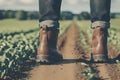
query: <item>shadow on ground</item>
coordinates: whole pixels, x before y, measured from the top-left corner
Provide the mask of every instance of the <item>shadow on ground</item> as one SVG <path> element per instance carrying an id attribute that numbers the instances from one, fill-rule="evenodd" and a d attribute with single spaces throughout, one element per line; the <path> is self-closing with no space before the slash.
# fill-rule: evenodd
<path id="1" fill-rule="evenodd" d="M 95 62 L 90 60 L 82 59 L 64 59 L 60 62 L 52 64 L 43 64 L 46 65 L 56 65 L 65 64 L 76 63 L 80 63 L 78 62 L 88 64 L 95 64 L 93 63 L 100 64 L 106 64 L 104 63 L 111 64 L 119 64 L 115 62 L 117 61 L 115 60 L 120 60 L 120 55 L 119 55 L 115 58 L 112 59 L 108 58 L 110 59 L 106 62 Z M 41 65 L 43 65 L 42 63 Z M 38 63 L 38 65 L 39 65 L 39 64 Z"/>

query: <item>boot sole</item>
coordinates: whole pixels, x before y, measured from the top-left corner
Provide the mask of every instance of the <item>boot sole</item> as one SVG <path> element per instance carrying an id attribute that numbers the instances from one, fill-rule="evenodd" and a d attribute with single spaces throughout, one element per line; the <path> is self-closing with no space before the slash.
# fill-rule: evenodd
<path id="1" fill-rule="evenodd" d="M 52 57 L 54 56 L 44 55 L 37 55 L 37 57 L 36 62 L 42 64 L 51 64 L 56 63 L 62 61 L 62 56 L 58 55 L 60 56 L 56 56 Z"/>
<path id="2" fill-rule="evenodd" d="M 101 55 L 92 55 L 91 53 L 91 62 L 98 63 L 105 63 L 109 61 L 107 57 L 104 55 L 99 54 Z"/>

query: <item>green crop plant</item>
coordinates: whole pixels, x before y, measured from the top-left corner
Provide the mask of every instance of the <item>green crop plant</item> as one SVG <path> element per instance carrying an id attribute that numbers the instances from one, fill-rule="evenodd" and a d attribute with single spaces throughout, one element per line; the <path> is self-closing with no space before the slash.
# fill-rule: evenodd
<path id="1" fill-rule="evenodd" d="M 38 46 L 39 44 L 39 33 L 40 29 L 39 29 L 37 21 L 34 20 L 30 21 L 20 21 L 9 19 L 8 20 L 4 20 L 0 21 L 0 80 L 3 79 L 4 79 L 9 76 L 12 72 L 19 71 L 19 67 L 23 66 L 24 64 L 25 66 L 25 62 L 29 60 L 35 60 L 36 55 Z M 60 25 L 61 29 L 60 27 L 61 35 L 69 24 L 70 22 L 70 21 L 60 21 Z"/>

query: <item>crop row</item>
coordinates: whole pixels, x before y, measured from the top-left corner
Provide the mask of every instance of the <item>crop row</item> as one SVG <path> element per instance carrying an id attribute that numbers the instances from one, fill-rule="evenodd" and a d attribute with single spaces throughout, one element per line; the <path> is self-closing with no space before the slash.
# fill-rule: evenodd
<path id="1" fill-rule="evenodd" d="M 17 70 L 19 66 L 23 65 L 26 60 L 31 60 L 29 59 L 35 58 L 36 52 L 36 50 L 38 46 L 38 32 L 36 32 L 38 31 L 27 34 L 22 33 L 20 34 L 15 35 L 14 37 L 10 35 L 6 37 L 3 37 L 0 41 L 0 78 L 3 79 L 8 75 L 11 73 L 9 72 L 15 71 Z"/>
<path id="2" fill-rule="evenodd" d="M 3 80 L 7 77 L 9 77 L 12 73 L 10 72 L 14 72 L 18 70 L 20 66 L 25 65 L 25 63 L 27 60 L 31 60 L 35 59 L 36 54 L 37 52 L 36 53 L 39 43 L 39 29 L 35 29 L 33 30 L 16 32 L 13 32 L 9 31 L 12 33 L 1 33 L 0 36 L 0 80 L 3 79 Z M 62 21 L 60 26 L 60 32 L 59 36 L 62 35 L 62 34 L 67 27 L 69 25 L 70 21 Z"/>

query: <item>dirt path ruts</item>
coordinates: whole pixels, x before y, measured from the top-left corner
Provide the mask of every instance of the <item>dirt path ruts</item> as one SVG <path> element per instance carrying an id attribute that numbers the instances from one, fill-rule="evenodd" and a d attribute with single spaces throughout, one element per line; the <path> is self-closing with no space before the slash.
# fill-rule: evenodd
<path id="1" fill-rule="evenodd" d="M 72 23 L 67 29 L 61 38 L 59 39 L 58 44 L 58 48 L 61 52 L 63 56 L 64 59 L 62 63 L 58 64 L 50 65 L 41 65 L 34 67 L 32 71 L 30 71 L 31 77 L 28 77 L 30 78 L 26 80 L 68 80 L 87 80 L 87 78 L 81 74 L 82 71 L 86 69 L 83 65 L 80 64 L 82 63 L 77 61 L 81 58 L 83 58 L 87 60 L 89 59 L 82 56 L 89 56 L 88 52 L 90 52 L 88 49 L 88 51 L 81 47 L 80 40 L 79 42 L 80 36 L 79 29 L 75 23 Z M 112 63 L 113 64 L 107 63 L 94 63 L 90 64 L 92 68 L 93 68 L 97 69 L 98 73 L 96 73 L 97 77 L 101 78 L 99 79 L 102 80 L 120 80 L 120 64 Z M 111 47 L 108 48 L 109 52 L 109 56 L 113 58 L 114 58 L 118 55 L 115 55 L 116 51 L 111 49 L 113 48 Z M 87 36 L 87 34 L 85 34 L 85 36 L 86 40 L 89 40 Z M 88 45 L 91 45 L 91 43 L 88 43 Z M 86 41 L 88 42 L 90 41 Z"/>
<path id="2" fill-rule="evenodd" d="M 76 60 L 82 57 L 82 53 L 83 53 L 80 49 L 79 40 L 80 36 L 79 38 L 79 31 L 75 24 L 73 23 L 72 23 L 63 35 L 63 38 L 62 36 L 58 43 L 58 46 L 61 50 L 61 54 L 62 52 L 63 58 L 64 58 L 63 63 L 54 65 L 40 65 L 36 67 L 30 72 L 31 76 L 29 79 L 26 80 L 87 80 L 81 73 L 81 71 L 83 67 L 81 66 L 79 65 L 81 64 L 77 64 Z"/>

